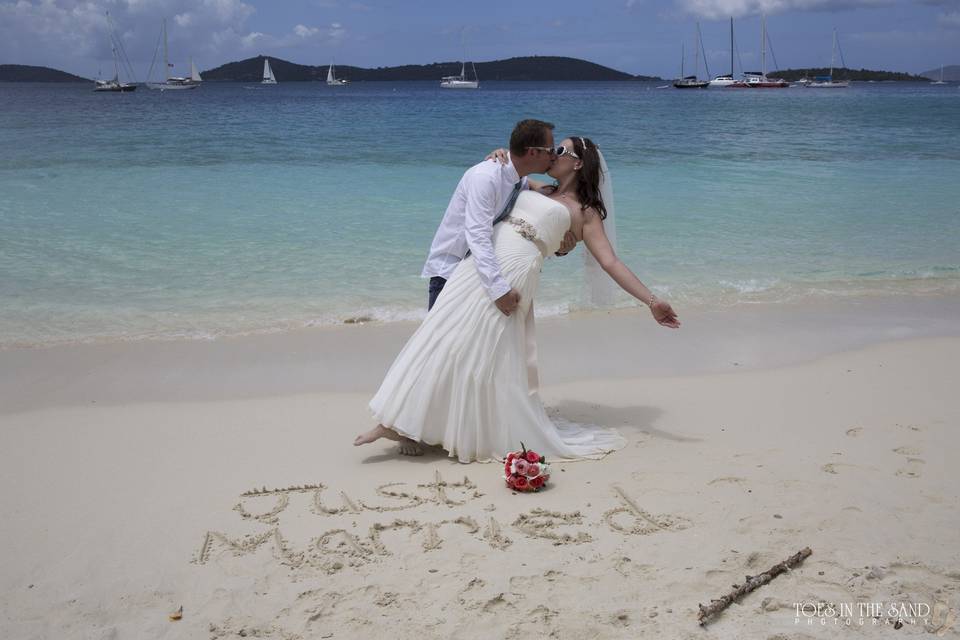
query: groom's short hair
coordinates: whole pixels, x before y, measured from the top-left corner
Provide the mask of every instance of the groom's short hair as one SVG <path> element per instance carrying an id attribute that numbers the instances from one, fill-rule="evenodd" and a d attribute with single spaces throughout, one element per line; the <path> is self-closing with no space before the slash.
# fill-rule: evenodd
<path id="1" fill-rule="evenodd" d="M 521 156 L 525 154 L 527 148 L 546 146 L 547 138 L 547 132 L 554 129 L 554 124 L 536 119 L 526 119 L 518 122 L 515 127 L 511 135 L 510 142 L 510 151 L 512 155 Z"/>

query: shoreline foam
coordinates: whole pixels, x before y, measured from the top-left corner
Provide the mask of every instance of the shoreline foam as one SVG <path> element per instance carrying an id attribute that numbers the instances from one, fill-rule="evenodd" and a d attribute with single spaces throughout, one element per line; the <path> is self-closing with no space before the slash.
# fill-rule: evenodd
<path id="1" fill-rule="evenodd" d="M 205 341 L 183 340 L 70 345 L 38 349 L 12 349 L 0 352 L 0 414 L 51 406 L 162 401 L 199 401 L 331 391 L 373 393 L 417 322 L 338 325 Z M 631 378 L 682 375 L 776 367 L 809 361 L 829 354 L 894 340 L 960 335 L 960 298 L 903 298 L 784 306 L 754 305 L 679 314 L 684 326 L 674 331 L 656 325 L 645 308 L 576 313 L 537 320 L 541 377 L 546 385 L 593 378 Z"/>

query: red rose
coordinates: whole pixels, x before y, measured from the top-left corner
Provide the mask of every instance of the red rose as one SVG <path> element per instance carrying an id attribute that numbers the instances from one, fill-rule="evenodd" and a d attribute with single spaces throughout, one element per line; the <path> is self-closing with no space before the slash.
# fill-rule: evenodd
<path id="1" fill-rule="evenodd" d="M 517 456 L 515 452 L 510 452 L 507 457 L 506 461 L 509 462 L 516 458 Z"/>
<path id="2" fill-rule="evenodd" d="M 526 460 L 531 463 L 538 463 L 540 460 L 540 456 L 531 450 L 528 450 L 525 456 Z"/>
<path id="3" fill-rule="evenodd" d="M 517 489 L 522 490 L 526 489 L 528 485 L 528 481 L 526 477 L 522 476 L 517 476 L 514 480 L 513 484 Z"/>
<path id="4" fill-rule="evenodd" d="M 540 468 L 538 464 L 534 463 L 528 465 L 527 468 L 526 475 L 532 478 L 538 476 L 540 472 Z"/>
<path id="5" fill-rule="evenodd" d="M 541 477 L 535 477 L 529 481 L 530 486 L 535 489 L 538 489 L 543 486 L 545 480 Z"/>

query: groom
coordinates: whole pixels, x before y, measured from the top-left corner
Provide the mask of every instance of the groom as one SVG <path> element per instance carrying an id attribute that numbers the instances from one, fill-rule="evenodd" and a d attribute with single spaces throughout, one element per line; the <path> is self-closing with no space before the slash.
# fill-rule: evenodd
<path id="1" fill-rule="evenodd" d="M 534 119 L 526 119 L 517 123 L 510 137 L 509 159 L 507 163 L 483 161 L 467 170 L 458 184 L 435 235 L 421 277 L 430 277 L 428 311 L 432 307 L 445 284 L 459 262 L 469 254 L 473 254 L 481 281 L 492 301 L 501 312 L 508 316 L 516 310 L 520 300 L 519 292 L 512 288 L 502 275 L 493 250 L 492 241 L 493 226 L 509 214 L 520 192 L 528 187 L 527 175 L 547 172 L 556 159 L 553 135 L 554 124 Z M 558 255 L 570 250 L 568 238 Z"/>

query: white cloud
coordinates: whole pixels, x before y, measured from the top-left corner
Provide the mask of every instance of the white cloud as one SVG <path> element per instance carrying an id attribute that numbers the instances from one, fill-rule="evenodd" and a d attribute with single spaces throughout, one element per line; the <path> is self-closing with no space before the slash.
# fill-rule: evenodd
<path id="1" fill-rule="evenodd" d="M 348 34 L 346 27 L 338 22 L 322 25 L 298 24 L 289 31 L 278 35 L 251 29 L 251 18 L 255 12 L 253 5 L 243 0 L 0 0 L 0 62 L 46 65 L 94 76 L 98 68 L 112 63 L 107 21 L 105 15 L 108 10 L 137 72 L 143 79 L 154 55 L 162 20 L 168 19 L 168 38 L 172 61 L 178 65 L 192 57 L 202 69 L 256 53 L 278 53 L 282 50 L 341 42 Z"/>
<path id="2" fill-rule="evenodd" d="M 938 23 L 943 26 L 950 28 L 960 28 L 960 11 L 953 11 L 951 12 L 943 13 L 938 16 Z"/>
<path id="3" fill-rule="evenodd" d="M 677 0 L 678 6 L 687 13 L 707 19 L 717 19 L 727 17 L 738 17 L 763 13 L 770 14 L 782 13 L 788 11 L 835 11 L 862 8 L 875 8 L 892 6 L 896 0 Z"/>
<path id="4" fill-rule="evenodd" d="M 299 37 L 304 38 L 308 38 L 313 36 L 319 33 L 319 28 L 313 27 L 309 27 L 299 24 L 294 27 L 294 33 Z"/>

